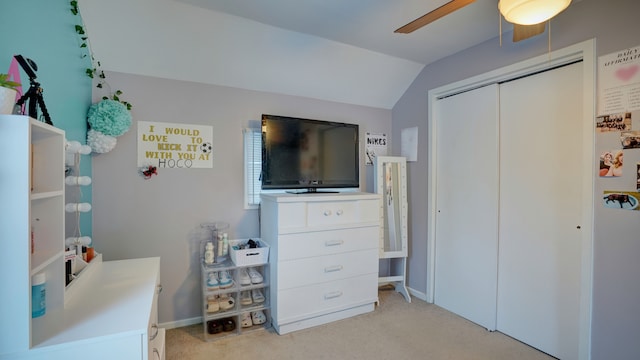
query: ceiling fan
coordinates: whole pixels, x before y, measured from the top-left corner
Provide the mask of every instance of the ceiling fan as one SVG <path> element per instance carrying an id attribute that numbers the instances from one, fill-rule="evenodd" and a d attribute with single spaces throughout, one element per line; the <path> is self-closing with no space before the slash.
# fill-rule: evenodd
<path id="1" fill-rule="evenodd" d="M 541 34 L 545 31 L 546 21 L 565 9 L 569 6 L 572 0 L 498 0 L 498 8 L 501 14 L 506 20 L 514 25 L 513 38 L 513 43 L 522 40 Z M 466 6 L 474 2 L 476 0 L 452 0 L 424 15 L 395 30 L 394 33 L 410 33 L 432 22 Z"/>

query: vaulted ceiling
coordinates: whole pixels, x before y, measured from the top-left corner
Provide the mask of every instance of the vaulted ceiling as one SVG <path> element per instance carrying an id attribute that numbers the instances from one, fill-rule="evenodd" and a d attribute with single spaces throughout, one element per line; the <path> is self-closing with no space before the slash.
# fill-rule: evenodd
<path id="1" fill-rule="evenodd" d="M 264 91 L 390 109 L 407 89 L 425 65 L 497 36 L 499 31 L 497 0 L 479 0 L 410 34 L 396 34 L 395 29 L 444 4 L 447 0 L 140 0 L 82 0 L 79 6 L 86 25 L 94 53 L 106 70 Z"/>

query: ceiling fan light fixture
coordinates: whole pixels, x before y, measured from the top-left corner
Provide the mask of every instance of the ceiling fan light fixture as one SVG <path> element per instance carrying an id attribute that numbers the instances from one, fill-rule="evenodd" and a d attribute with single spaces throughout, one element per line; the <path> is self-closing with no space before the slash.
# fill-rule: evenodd
<path id="1" fill-rule="evenodd" d="M 571 0 L 499 0 L 498 5 L 499 11 L 505 18 L 509 22 L 522 25 L 532 25 L 541 23 L 550 19 L 565 9 L 570 5 Z"/>

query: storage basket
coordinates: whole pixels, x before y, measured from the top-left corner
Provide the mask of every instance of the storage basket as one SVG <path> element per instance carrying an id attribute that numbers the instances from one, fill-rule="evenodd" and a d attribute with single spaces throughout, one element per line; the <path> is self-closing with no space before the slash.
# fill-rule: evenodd
<path id="1" fill-rule="evenodd" d="M 255 242 L 259 244 L 259 248 L 252 248 L 240 249 L 238 245 L 245 244 L 251 239 L 239 239 L 229 240 L 230 252 L 231 259 L 236 266 L 248 266 L 264 264 L 268 262 L 269 246 L 258 238 L 252 238 Z"/>

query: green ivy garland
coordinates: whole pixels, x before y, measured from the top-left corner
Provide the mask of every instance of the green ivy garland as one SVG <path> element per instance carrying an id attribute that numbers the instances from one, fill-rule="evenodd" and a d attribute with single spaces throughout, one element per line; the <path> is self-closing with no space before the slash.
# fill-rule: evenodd
<path id="1" fill-rule="evenodd" d="M 102 89 L 104 84 L 106 84 L 106 77 L 104 71 L 99 67 L 101 66 L 100 62 L 96 60 L 89 45 L 89 40 L 85 30 L 84 23 L 75 25 L 75 31 L 80 37 L 81 43 L 79 48 L 86 48 L 91 58 L 92 67 L 85 70 L 86 75 L 93 80 L 96 76 L 100 79 L 95 87 Z M 114 100 L 119 102 L 126 106 L 127 110 L 132 110 L 132 104 L 120 98 L 122 94 L 122 90 L 117 90 L 109 96 L 103 96 L 102 100 Z M 77 0 L 70 0 L 70 12 L 74 15 L 79 17 L 80 13 Z M 83 59 L 88 54 L 82 54 Z"/>

